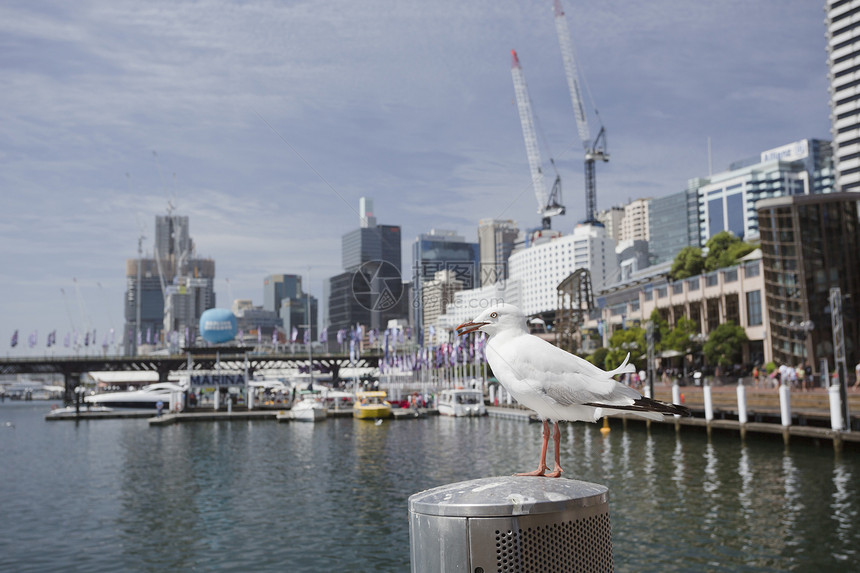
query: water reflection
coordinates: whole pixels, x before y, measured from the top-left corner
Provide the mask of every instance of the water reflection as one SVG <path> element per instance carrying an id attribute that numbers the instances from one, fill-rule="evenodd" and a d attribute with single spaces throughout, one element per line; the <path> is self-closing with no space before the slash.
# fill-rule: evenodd
<path id="1" fill-rule="evenodd" d="M 24 417 L 12 420 L 17 428 L 0 439 L 0 507 L 15 519 L 0 520 L 0 571 L 40 571 L 60 569 L 72 563 L 87 571 L 144 570 L 297 571 L 400 571 L 409 569 L 406 498 L 417 491 L 451 482 L 534 469 L 539 451 L 540 425 L 492 418 L 461 420 L 441 418 L 375 424 L 351 419 L 331 419 L 321 424 L 279 424 L 271 422 L 218 422 L 150 428 L 142 421 L 109 421 L 75 424 L 44 423 L 39 415 L 32 424 Z M 834 459 L 832 450 L 792 443 L 789 451 L 772 442 L 681 432 L 636 424 L 602 437 L 596 424 L 564 424 L 561 459 L 567 477 L 606 484 L 609 488 L 615 565 L 618 571 L 713 571 L 858 570 L 860 457 L 851 454 Z M 62 531 L 45 551 L 44 531 Z M 47 491 L 56 492 L 56 501 L 44 500 Z"/>

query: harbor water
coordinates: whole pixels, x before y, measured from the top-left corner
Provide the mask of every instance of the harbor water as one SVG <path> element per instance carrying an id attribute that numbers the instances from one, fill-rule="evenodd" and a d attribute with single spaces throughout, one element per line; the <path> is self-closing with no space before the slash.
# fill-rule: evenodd
<path id="1" fill-rule="evenodd" d="M 376 423 L 340 417 L 313 424 L 262 421 L 203 422 L 152 427 L 140 419 L 45 423 L 46 404 L 32 401 L 0 404 L 0 571 L 352 571 L 404 571 L 409 569 L 408 498 L 412 493 L 452 482 L 530 470 L 537 465 L 541 425 L 496 418 L 460 419 L 441 417 Z M 717 571 L 860 570 L 860 456 L 850 450 L 837 455 L 830 446 L 747 438 L 690 431 L 677 435 L 671 427 L 615 426 L 605 438 L 595 424 L 562 425 L 562 461 L 567 477 L 608 485 L 616 571 Z"/>

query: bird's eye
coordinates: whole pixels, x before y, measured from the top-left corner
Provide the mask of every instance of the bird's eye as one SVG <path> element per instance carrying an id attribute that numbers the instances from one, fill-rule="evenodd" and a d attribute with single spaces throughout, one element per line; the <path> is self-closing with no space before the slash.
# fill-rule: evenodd
<path id="1" fill-rule="evenodd" d="M 494 312 L 490 314 L 490 317 L 493 318 L 497 318 L 498 316 L 499 315 L 495 312 Z"/>

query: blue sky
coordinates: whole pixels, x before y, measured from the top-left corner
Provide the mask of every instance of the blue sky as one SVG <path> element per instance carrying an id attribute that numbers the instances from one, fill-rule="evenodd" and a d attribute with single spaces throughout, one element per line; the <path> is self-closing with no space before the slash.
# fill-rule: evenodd
<path id="1" fill-rule="evenodd" d="M 168 198 L 188 216 L 199 255 L 216 259 L 218 306 L 229 306 L 230 296 L 262 302 L 262 277 L 272 273 L 310 273 L 312 294 L 321 295 L 323 279 L 340 272 L 340 235 L 358 226 L 358 197 L 373 197 L 379 223 L 402 225 L 404 265 L 410 265 L 410 242 L 433 227 L 454 229 L 474 241 L 479 218 L 513 218 L 524 228 L 539 224 L 510 76 L 510 49 L 517 49 L 545 141 L 544 160 L 552 153 L 560 170 L 568 213 L 553 224 L 567 233 L 584 214 L 582 155 L 555 32 L 551 1 L 253 2 L 8 1 L 0 4 L 0 254 L 0 342 L 9 354 L 27 353 L 26 336 L 38 328 L 41 353 L 47 332 L 96 327 L 100 334 L 122 327 L 126 259 L 136 257 L 138 235 L 146 235 L 145 250 L 152 251 L 154 216 L 166 212 Z M 711 137 L 714 171 L 725 169 L 729 163 L 802 138 L 830 138 L 823 0 L 726 0 L 708 3 L 673 0 L 564 1 L 581 72 L 606 128 L 612 161 L 598 166 L 598 208 L 679 191 L 689 178 L 708 175 L 707 139 Z M 8 342 L 17 328 L 22 342 L 12 351 Z"/>

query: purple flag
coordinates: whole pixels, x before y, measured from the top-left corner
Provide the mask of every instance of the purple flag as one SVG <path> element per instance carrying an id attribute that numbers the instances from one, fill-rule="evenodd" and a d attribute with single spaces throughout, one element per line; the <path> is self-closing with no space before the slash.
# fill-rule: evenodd
<path id="1" fill-rule="evenodd" d="M 319 334 L 319 340 L 322 344 L 327 342 L 327 329 L 323 329 Z"/>
<path id="2" fill-rule="evenodd" d="M 298 335 L 298 331 L 297 327 L 293 326 L 291 332 L 290 341 L 294 343 L 297 341 Z"/>
<path id="3" fill-rule="evenodd" d="M 71 333 L 66 332 L 68 333 L 66 335 L 64 338 L 64 347 L 69 347 L 71 342 Z"/>
<path id="4" fill-rule="evenodd" d="M 304 330 L 304 343 L 307 344 L 310 342 L 310 336 L 311 332 L 309 328 Z"/>
<path id="5" fill-rule="evenodd" d="M 258 344 L 261 344 L 262 342 L 262 330 L 260 326 L 258 324 L 257 333 Z"/>
<path id="6" fill-rule="evenodd" d="M 32 348 L 37 344 L 37 339 L 38 331 L 34 331 L 34 332 L 30 334 L 28 339 L 29 347 Z"/>
<path id="7" fill-rule="evenodd" d="M 11 340 L 11 347 L 16 347 L 18 343 L 18 330 L 16 329 L 13 334 Z"/>

